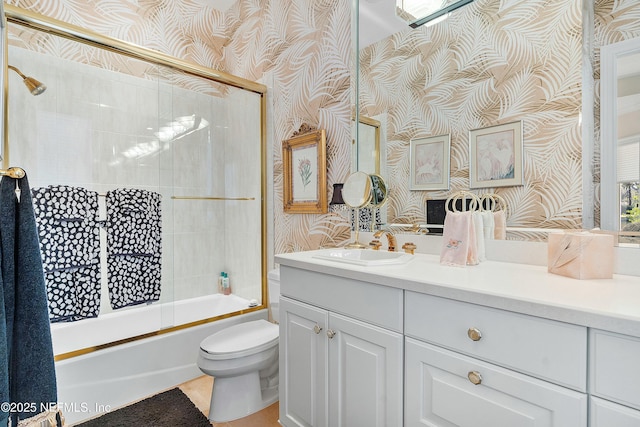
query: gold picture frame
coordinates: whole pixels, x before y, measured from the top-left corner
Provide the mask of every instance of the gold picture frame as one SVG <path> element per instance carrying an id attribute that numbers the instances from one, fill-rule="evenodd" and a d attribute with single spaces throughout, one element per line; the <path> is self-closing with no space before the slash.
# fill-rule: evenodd
<path id="1" fill-rule="evenodd" d="M 301 133 L 304 128 L 304 124 L 300 131 L 291 138 L 282 142 L 282 156 L 284 173 L 283 206 L 285 213 L 328 213 L 326 171 L 326 135 L 324 129 L 305 133 Z"/>

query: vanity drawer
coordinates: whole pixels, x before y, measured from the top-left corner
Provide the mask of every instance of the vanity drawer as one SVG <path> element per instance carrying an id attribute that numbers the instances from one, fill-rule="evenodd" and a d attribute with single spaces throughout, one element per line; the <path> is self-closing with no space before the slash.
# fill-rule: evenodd
<path id="1" fill-rule="evenodd" d="M 423 340 L 546 380 L 581 391 L 586 391 L 587 355 L 587 328 L 569 324 L 453 300 L 412 292 L 405 292 L 405 335 Z"/>
<path id="2" fill-rule="evenodd" d="M 281 287 L 281 295 L 338 313 L 398 332 L 403 333 L 403 290 L 348 278 L 281 265 L 280 269 Z"/>
<path id="3" fill-rule="evenodd" d="M 640 371 L 637 366 L 640 359 L 640 339 L 599 330 L 590 329 L 590 387 L 592 395 L 617 402 L 640 410 Z"/>
<path id="4" fill-rule="evenodd" d="M 405 427 L 443 426 L 540 427 L 585 427 L 587 423 L 587 395 L 478 360 L 433 345 L 405 338 Z"/>

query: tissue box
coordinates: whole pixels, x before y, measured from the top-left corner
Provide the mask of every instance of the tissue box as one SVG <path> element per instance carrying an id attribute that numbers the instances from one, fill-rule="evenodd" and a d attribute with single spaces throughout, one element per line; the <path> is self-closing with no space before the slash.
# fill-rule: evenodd
<path id="1" fill-rule="evenodd" d="M 578 279 L 603 279 L 612 278 L 613 272 L 613 248 L 614 240 L 612 235 L 598 234 L 587 232 L 566 232 L 564 233 L 549 233 L 548 238 L 548 272 Z"/>

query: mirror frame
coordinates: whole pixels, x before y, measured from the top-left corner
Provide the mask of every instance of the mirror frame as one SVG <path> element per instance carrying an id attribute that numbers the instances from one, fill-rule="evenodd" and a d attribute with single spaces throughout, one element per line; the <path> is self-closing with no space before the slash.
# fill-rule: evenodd
<path id="1" fill-rule="evenodd" d="M 619 231 L 619 214 L 620 206 L 617 188 L 617 152 L 618 130 L 617 121 L 618 111 L 617 104 L 618 82 L 617 75 L 618 71 L 617 60 L 625 56 L 640 53 L 640 37 L 637 37 L 601 47 L 600 83 L 601 105 L 600 111 L 601 143 L 600 221 L 601 229 L 611 231 Z"/>
<path id="2" fill-rule="evenodd" d="M 361 156 L 361 149 L 366 142 L 368 147 L 370 142 L 372 142 L 374 153 L 373 157 L 374 167 L 374 171 L 364 171 L 370 173 L 381 174 L 381 122 L 375 119 L 360 115 L 358 128 L 360 129 L 358 132 L 358 140 L 356 143 L 356 138 L 352 139 L 351 164 L 351 172 L 355 172 L 361 170 L 361 163 L 364 158 L 364 155 Z M 374 136 L 373 141 L 364 141 L 364 131 L 363 133 L 361 126 L 368 126 L 374 128 Z M 355 117 L 351 122 L 355 127 Z"/>

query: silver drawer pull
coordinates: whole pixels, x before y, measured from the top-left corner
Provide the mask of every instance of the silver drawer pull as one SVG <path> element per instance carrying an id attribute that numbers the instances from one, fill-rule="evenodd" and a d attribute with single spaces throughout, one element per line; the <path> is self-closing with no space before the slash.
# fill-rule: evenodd
<path id="1" fill-rule="evenodd" d="M 331 339 L 335 336 L 336 333 L 332 330 L 330 328 L 327 332 L 327 336 Z"/>
<path id="2" fill-rule="evenodd" d="M 477 385 L 481 384 L 482 380 L 482 377 L 480 373 L 476 371 L 471 371 L 469 372 L 468 373 L 468 377 L 469 381 L 475 385 Z"/>
<path id="3" fill-rule="evenodd" d="M 470 339 L 474 341 L 479 341 L 482 337 L 481 331 L 474 327 L 468 329 L 467 334 Z"/>
<path id="4" fill-rule="evenodd" d="M 322 327 L 321 327 L 317 324 L 316 324 L 313 329 L 313 331 L 317 334 L 318 334 L 322 331 Z"/>

